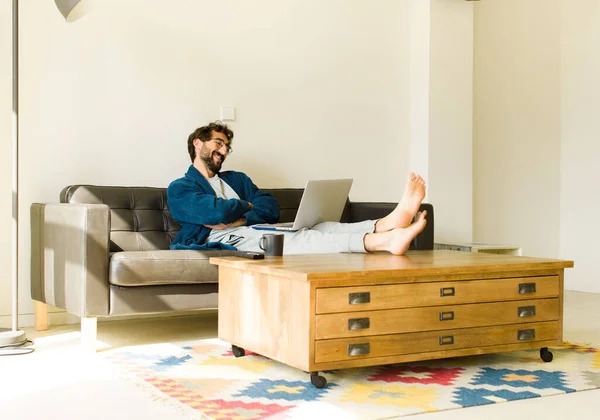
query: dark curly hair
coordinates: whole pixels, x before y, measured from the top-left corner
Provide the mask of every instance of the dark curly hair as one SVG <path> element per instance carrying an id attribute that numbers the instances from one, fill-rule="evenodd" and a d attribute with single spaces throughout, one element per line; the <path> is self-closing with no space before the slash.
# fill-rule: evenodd
<path id="1" fill-rule="evenodd" d="M 232 141 L 234 134 L 232 130 L 225 124 L 220 121 L 215 121 L 205 126 L 198 128 L 192 133 L 189 135 L 187 144 L 188 146 L 188 150 L 192 163 L 196 156 L 195 148 L 193 142 L 197 138 L 203 142 L 208 141 L 211 139 L 213 131 L 225 134 L 225 135 L 229 141 L 229 146 L 231 146 Z"/>

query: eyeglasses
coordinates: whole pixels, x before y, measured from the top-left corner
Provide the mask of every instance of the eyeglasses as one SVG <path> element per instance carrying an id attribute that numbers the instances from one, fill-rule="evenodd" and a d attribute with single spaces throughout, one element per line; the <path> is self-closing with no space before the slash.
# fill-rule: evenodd
<path id="1" fill-rule="evenodd" d="M 209 140 L 211 140 L 214 141 L 218 149 L 220 149 L 224 146 L 226 146 L 227 154 L 231 154 L 233 151 L 230 145 L 227 144 L 222 140 L 218 138 L 213 138 Z"/>

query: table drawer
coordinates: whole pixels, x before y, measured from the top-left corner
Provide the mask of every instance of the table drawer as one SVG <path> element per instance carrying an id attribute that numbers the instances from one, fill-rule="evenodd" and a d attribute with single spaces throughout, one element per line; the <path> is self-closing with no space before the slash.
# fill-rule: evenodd
<path id="1" fill-rule="evenodd" d="M 318 315 L 316 317 L 316 331 L 315 336 L 316 340 L 350 337 L 391 334 L 486 326 L 559 320 L 559 299 L 544 299 L 489 303 L 401 309 Z"/>
<path id="2" fill-rule="evenodd" d="M 484 280 L 441 282 L 410 284 L 399 284 L 372 286 L 322 288 L 316 289 L 316 314 L 399 308 L 501 301 L 521 299 L 559 297 L 559 276 L 534 277 Z"/>
<path id="3" fill-rule="evenodd" d="M 358 338 L 316 341 L 315 346 L 315 362 L 319 363 L 410 354 L 428 352 L 508 344 L 515 344 L 536 341 L 554 340 L 560 338 L 559 322 L 550 322 L 475 328 L 378 336 Z"/>

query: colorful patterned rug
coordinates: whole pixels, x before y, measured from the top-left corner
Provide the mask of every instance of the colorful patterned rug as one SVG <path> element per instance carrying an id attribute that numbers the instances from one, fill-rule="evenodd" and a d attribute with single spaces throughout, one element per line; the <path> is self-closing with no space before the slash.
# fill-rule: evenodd
<path id="1" fill-rule="evenodd" d="M 378 419 L 553 395 L 600 388 L 600 349 L 571 345 L 551 349 L 555 359 L 547 364 L 540 359 L 539 350 L 533 350 L 464 357 L 422 362 L 324 372 L 329 384 L 320 390 L 311 385 L 309 374 L 247 351 L 245 357 L 235 358 L 229 345 L 217 339 L 192 342 L 159 344 L 123 348 L 105 352 L 104 357 L 123 368 L 128 374 L 149 384 L 151 388 L 210 419 L 305 419 L 318 414 L 318 418 Z"/>

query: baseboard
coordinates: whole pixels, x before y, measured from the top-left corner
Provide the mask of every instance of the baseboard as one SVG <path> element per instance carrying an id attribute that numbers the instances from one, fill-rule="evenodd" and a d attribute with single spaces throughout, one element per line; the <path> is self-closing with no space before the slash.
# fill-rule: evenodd
<path id="1" fill-rule="evenodd" d="M 99 317 L 98 322 L 108 322 L 155 318 L 163 318 L 187 316 L 196 316 L 209 315 L 213 316 L 217 313 L 217 309 L 201 309 L 203 310 L 172 312 L 154 314 L 134 315 L 123 315 L 107 317 Z M 54 308 L 49 307 L 48 318 L 48 324 L 52 326 L 72 324 L 79 324 L 81 319 L 80 317 L 68 313 Z M 20 314 L 18 324 L 19 328 L 24 328 L 33 327 L 34 323 L 34 314 Z M 0 328 L 10 329 L 12 321 L 10 315 L 0 315 Z"/>
<path id="2" fill-rule="evenodd" d="M 79 322 L 79 318 L 74 316 L 70 315 L 63 311 L 60 312 L 48 313 L 48 320 L 50 324 L 57 325 L 61 325 L 75 323 Z M 21 328 L 33 327 L 34 323 L 34 314 L 20 314 L 18 320 L 18 327 Z M 4 316 L 0 316 L 0 328 L 11 328 L 12 318 L 9 314 Z"/>

